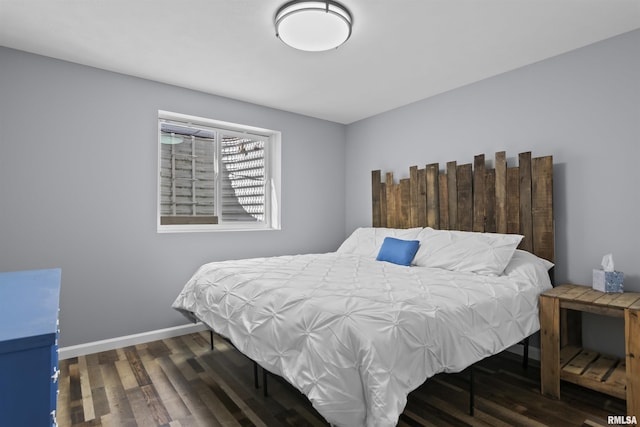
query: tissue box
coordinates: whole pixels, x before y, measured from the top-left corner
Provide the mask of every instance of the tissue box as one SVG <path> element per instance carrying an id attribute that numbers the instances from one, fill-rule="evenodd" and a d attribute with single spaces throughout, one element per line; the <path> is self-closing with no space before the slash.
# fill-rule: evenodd
<path id="1" fill-rule="evenodd" d="M 609 293 L 619 293 L 623 292 L 623 273 L 618 271 L 610 272 L 598 269 L 593 269 L 593 289 Z"/>

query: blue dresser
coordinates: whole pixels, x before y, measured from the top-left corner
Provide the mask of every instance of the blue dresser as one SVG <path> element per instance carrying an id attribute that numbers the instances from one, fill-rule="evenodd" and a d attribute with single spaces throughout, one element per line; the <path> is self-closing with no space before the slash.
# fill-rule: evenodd
<path id="1" fill-rule="evenodd" d="M 61 270 L 57 269 L 40 270 L 0 273 L 0 425 L 13 426 L 46 427 L 57 426 L 55 418 L 58 384 L 58 319 Z"/>

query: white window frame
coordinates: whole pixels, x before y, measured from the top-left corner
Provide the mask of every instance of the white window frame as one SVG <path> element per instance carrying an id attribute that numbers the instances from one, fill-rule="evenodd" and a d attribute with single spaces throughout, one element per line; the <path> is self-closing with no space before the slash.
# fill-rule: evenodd
<path id="1" fill-rule="evenodd" d="M 192 232 L 239 231 L 266 230 L 281 230 L 281 132 L 273 130 L 261 128 L 167 111 L 159 110 L 157 123 L 157 199 L 156 203 L 157 223 L 157 233 Z M 252 134 L 267 138 L 265 150 L 265 205 L 264 222 L 249 222 L 206 224 L 161 224 L 161 158 L 162 154 L 161 145 L 161 126 L 162 120 L 181 122 L 192 125 L 211 127 L 235 134 Z"/>

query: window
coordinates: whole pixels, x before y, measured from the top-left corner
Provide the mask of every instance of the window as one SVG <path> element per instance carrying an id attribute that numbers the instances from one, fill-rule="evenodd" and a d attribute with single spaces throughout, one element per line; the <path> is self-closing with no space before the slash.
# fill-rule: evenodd
<path id="1" fill-rule="evenodd" d="M 158 211 L 157 228 L 159 232 L 276 229 L 280 228 L 279 204 L 280 188 L 280 132 L 168 112 L 160 110 L 158 122 L 159 168 L 158 185 Z"/>

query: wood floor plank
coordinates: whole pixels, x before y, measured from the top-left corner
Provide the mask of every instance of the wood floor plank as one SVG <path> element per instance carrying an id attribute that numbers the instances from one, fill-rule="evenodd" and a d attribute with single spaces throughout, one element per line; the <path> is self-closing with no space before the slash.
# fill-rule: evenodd
<path id="1" fill-rule="evenodd" d="M 97 354 L 86 355 L 86 361 L 89 381 L 91 388 L 90 393 L 94 409 L 94 415 L 97 420 L 104 415 L 109 413 L 109 405 L 103 380 L 98 357 Z"/>
<path id="2" fill-rule="evenodd" d="M 190 415 L 188 409 L 171 383 L 157 362 L 156 358 L 159 353 L 152 350 L 155 356 L 150 354 L 142 356 L 142 361 L 155 387 L 164 407 L 169 415 L 169 419 L 174 420 L 187 419 Z M 160 357 L 168 356 L 170 352 L 166 353 L 162 353 Z"/>
<path id="3" fill-rule="evenodd" d="M 106 393 L 110 409 L 109 417 L 114 426 L 138 427 L 129 401 L 114 362 L 106 363 L 100 365 Z"/>
<path id="4" fill-rule="evenodd" d="M 209 379 L 213 381 L 207 382 L 216 392 L 221 400 L 223 400 L 228 408 L 233 412 L 237 412 L 245 415 L 241 418 L 246 418 L 251 421 L 251 425 L 258 427 L 268 427 L 254 412 L 251 407 L 246 404 L 245 400 L 248 395 L 243 393 L 236 392 L 236 390 L 245 391 L 247 388 L 235 386 L 235 388 L 226 380 L 218 374 L 216 370 L 211 368 L 209 364 L 205 363 L 203 374 L 199 375 L 206 381 Z M 226 395 L 228 400 L 222 397 Z M 209 358 L 205 360 L 211 360 Z"/>
<path id="5" fill-rule="evenodd" d="M 287 427 L 296 426 L 327 427 L 328 425 L 303 395 L 281 378 L 269 374 L 269 398 L 253 385 L 253 363 L 220 337 L 214 336 L 215 350 L 211 351 L 209 333 L 205 331 L 60 361 L 58 419 L 60 427 L 92 427 L 103 426 L 126 427 Z M 440 375 L 430 379 L 409 395 L 407 405 L 397 426 L 425 427 L 470 426 L 476 427 L 541 426 L 602 427 L 607 425 L 607 415 L 624 415 L 626 407 L 624 401 L 569 383 L 562 382 L 562 401 L 541 396 L 539 364 L 532 360 L 527 370 L 522 369 L 520 358 L 508 353 L 502 353 L 477 363 L 475 370 L 476 397 L 475 414 L 472 418 L 468 412 L 468 377 L 465 373 Z"/>
<path id="6" fill-rule="evenodd" d="M 122 387 L 126 390 L 132 389 L 138 387 L 139 385 L 133 372 L 130 364 L 126 359 L 116 361 L 113 365 L 118 373 Z"/>
<path id="7" fill-rule="evenodd" d="M 200 378 L 207 388 L 208 393 L 204 394 L 203 398 L 207 403 L 208 407 L 222 426 L 236 427 L 241 426 L 239 419 L 242 415 L 239 409 L 228 395 L 223 392 L 215 381 L 210 377 L 206 375 L 201 375 Z"/>
<path id="8" fill-rule="evenodd" d="M 125 348 L 125 353 L 127 361 L 128 361 L 138 386 L 142 386 L 151 384 L 151 380 L 148 375 L 143 365 L 137 350 L 135 346 Z"/>
<path id="9" fill-rule="evenodd" d="M 78 358 L 78 368 L 80 372 L 80 384 L 84 416 L 84 420 L 88 421 L 96 419 L 93 397 L 91 391 L 92 389 L 87 361 L 87 359 L 84 355 Z"/>
<path id="10" fill-rule="evenodd" d="M 149 406 L 148 405 L 147 398 L 142 388 L 147 386 L 143 386 L 127 390 L 125 392 L 133 413 L 136 422 L 138 426 L 142 427 L 159 426 L 166 423 L 157 423 Z"/>
<path id="11" fill-rule="evenodd" d="M 191 381 L 187 380 L 182 373 L 184 371 L 174 364 L 172 357 L 165 357 L 157 359 L 158 363 L 175 390 L 176 390 L 191 414 L 198 421 L 198 425 L 204 426 L 211 425 L 219 425 L 219 423 L 208 422 L 213 419 L 213 415 L 208 409 L 198 394 L 198 389 L 194 387 Z"/>

